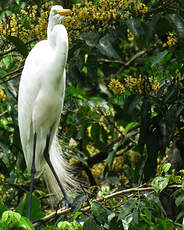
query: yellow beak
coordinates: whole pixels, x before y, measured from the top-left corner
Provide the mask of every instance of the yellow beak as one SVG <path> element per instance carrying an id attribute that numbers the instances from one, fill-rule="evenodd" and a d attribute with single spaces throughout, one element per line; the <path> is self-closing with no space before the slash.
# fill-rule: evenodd
<path id="1" fill-rule="evenodd" d="M 63 9 L 61 10 L 57 10 L 57 13 L 64 16 L 64 15 L 68 15 L 72 13 L 73 12 L 69 9 Z"/>

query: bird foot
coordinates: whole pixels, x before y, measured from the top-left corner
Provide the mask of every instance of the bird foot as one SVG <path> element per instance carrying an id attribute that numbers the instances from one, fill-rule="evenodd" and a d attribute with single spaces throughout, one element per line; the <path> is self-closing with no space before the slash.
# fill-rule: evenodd
<path id="1" fill-rule="evenodd" d="M 65 208 L 67 209 L 71 207 L 72 205 L 71 200 L 67 198 L 65 202 Z"/>

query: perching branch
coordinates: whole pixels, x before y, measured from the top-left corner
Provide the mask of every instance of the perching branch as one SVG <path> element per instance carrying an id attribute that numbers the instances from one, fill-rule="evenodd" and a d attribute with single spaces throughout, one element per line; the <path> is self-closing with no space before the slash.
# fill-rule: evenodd
<path id="1" fill-rule="evenodd" d="M 154 188 L 150 186 L 148 187 L 137 187 L 123 190 L 116 192 L 113 193 L 105 196 L 103 196 L 94 200 L 96 202 L 100 202 L 105 201 L 112 198 L 124 195 L 124 194 L 133 193 L 137 193 L 149 191 L 154 191 Z M 36 227 L 40 225 L 42 223 L 44 223 L 52 219 L 57 216 L 61 216 L 62 215 L 70 212 L 71 210 L 71 208 L 65 209 L 67 208 L 62 208 L 40 219 L 33 224 L 34 227 Z M 169 185 L 165 188 L 168 189 L 177 189 L 182 188 L 182 185 Z M 84 211 L 89 209 L 90 208 L 88 204 L 82 207 Z"/>

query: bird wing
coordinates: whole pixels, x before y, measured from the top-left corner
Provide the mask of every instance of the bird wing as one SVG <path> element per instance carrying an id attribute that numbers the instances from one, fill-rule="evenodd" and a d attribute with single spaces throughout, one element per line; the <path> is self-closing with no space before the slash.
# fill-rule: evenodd
<path id="1" fill-rule="evenodd" d="M 46 40 L 45 40 L 36 44 L 29 54 L 25 62 L 24 68 L 22 74 L 19 87 L 18 108 L 18 115 L 20 135 L 23 150 L 28 168 L 30 171 L 32 161 L 33 143 L 33 130 L 32 115 L 35 105 L 35 101 L 39 94 L 41 89 L 41 80 L 47 72 L 47 68 L 48 58 L 52 59 L 53 52 L 50 46 Z M 39 144 L 42 149 L 45 146 L 42 146 Z"/>

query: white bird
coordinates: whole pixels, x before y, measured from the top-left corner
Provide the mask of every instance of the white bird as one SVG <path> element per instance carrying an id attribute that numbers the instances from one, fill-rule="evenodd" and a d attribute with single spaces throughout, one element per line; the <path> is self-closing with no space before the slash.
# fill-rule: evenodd
<path id="1" fill-rule="evenodd" d="M 28 170 L 31 174 L 30 192 L 30 196 L 28 213 L 28 217 L 30 220 L 31 210 L 32 191 L 34 176 L 39 177 L 42 173 L 46 181 L 50 188 L 58 197 L 60 200 L 62 193 L 66 201 L 66 206 L 69 206 L 69 200 L 66 192 L 70 186 L 75 184 L 75 181 L 67 170 L 67 166 L 62 156 L 62 152 L 58 146 L 58 141 L 56 136 L 64 101 L 65 91 L 65 79 L 66 77 L 65 68 L 68 52 L 68 37 L 66 29 L 61 23 L 65 15 L 72 13 L 69 9 L 63 9 L 61 5 L 56 5 L 51 8 L 47 31 L 47 40 L 44 40 L 36 44 L 27 57 L 21 77 L 19 88 L 18 103 L 18 118 L 21 142 Z"/>

